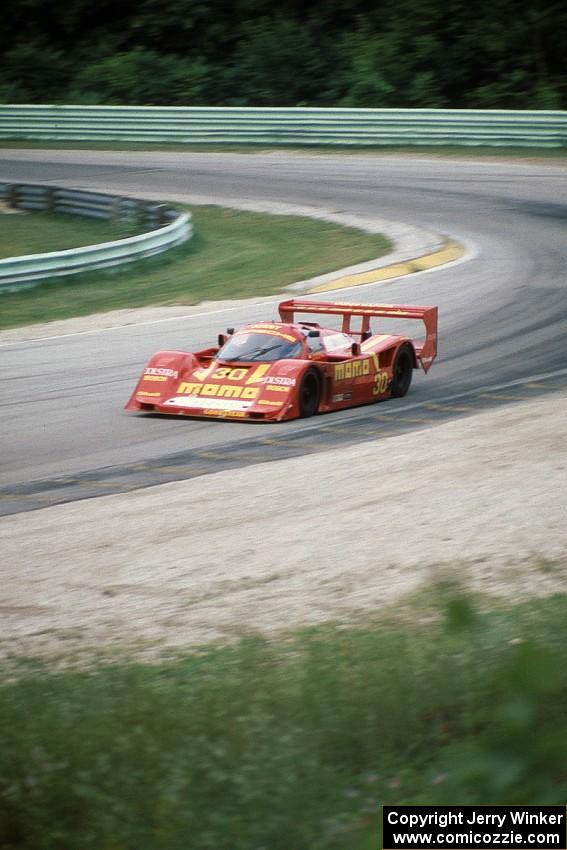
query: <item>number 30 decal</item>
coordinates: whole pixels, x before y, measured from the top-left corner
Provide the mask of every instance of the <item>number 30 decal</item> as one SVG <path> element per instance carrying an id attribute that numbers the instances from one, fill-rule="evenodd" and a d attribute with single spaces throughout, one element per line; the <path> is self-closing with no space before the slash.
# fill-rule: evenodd
<path id="1" fill-rule="evenodd" d="M 218 369 L 210 376 L 214 379 L 222 379 L 236 381 L 242 381 L 248 372 L 248 368 L 237 368 L 223 367 Z"/>
<path id="2" fill-rule="evenodd" d="M 379 371 L 374 375 L 374 380 L 373 395 L 379 395 L 385 393 L 388 387 L 388 373 L 384 371 Z"/>

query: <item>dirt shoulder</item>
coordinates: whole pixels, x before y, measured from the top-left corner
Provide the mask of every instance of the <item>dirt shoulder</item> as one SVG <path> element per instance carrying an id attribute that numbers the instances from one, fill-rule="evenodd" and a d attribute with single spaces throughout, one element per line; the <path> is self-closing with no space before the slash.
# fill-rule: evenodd
<path id="1" fill-rule="evenodd" d="M 556 394 L 413 433 L 307 457 L 258 465 L 138 491 L 59 506 L 0 519 L 0 544 L 3 555 L 0 646 L 5 652 L 37 654 L 133 646 L 157 649 L 188 646 L 256 630 L 269 635 L 292 627 L 332 620 L 343 622 L 400 602 L 438 577 L 455 577 L 474 590 L 512 599 L 567 590 L 567 460 L 567 396 Z"/>

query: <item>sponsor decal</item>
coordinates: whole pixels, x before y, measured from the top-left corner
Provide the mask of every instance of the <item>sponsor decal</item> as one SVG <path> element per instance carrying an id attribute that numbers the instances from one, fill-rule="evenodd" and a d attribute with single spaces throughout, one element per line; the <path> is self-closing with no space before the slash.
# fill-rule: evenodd
<path id="1" fill-rule="evenodd" d="M 257 403 L 260 405 L 277 407 L 281 407 L 282 402 L 263 399 L 262 399 Z"/>
<path id="2" fill-rule="evenodd" d="M 265 390 L 272 392 L 289 393 L 290 389 L 290 387 L 286 386 L 268 385 Z"/>
<path id="3" fill-rule="evenodd" d="M 338 395 L 333 395 L 332 400 L 334 403 L 339 402 L 350 400 L 352 399 L 352 393 L 348 392 L 347 393 L 337 394 Z"/>
<path id="4" fill-rule="evenodd" d="M 168 378 L 164 376 L 144 375 L 144 381 L 147 382 L 165 382 L 169 379 Z"/>
<path id="5" fill-rule="evenodd" d="M 155 367 L 146 367 L 144 371 L 144 375 L 148 376 L 159 376 L 167 378 L 178 378 L 178 371 L 169 368 Z"/>
<path id="6" fill-rule="evenodd" d="M 364 359 L 349 361 L 335 365 L 334 370 L 334 377 L 335 381 L 347 380 L 351 380 L 358 377 L 369 375 L 371 370 L 371 361 L 368 357 Z"/>
<path id="7" fill-rule="evenodd" d="M 213 416 L 225 418 L 244 418 L 247 414 L 243 411 L 236 411 L 226 410 L 228 411 L 213 409 L 204 409 L 202 414 L 209 416 Z"/>
<path id="8" fill-rule="evenodd" d="M 255 398 L 258 394 L 258 389 L 254 387 L 222 384 L 216 384 L 193 382 L 181 382 L 178 388 L 177 392 L 184 395 L 226 398 L 245 399 L 249 400 Z"/>
<path id="9" fill-rule="evenodd" d="M 296 385 L 296 379 L 291 377 L 281 376 L 268 376 L 261 382 L 268 385 L 280 385 L 288 387 Z"/>
<path id="10" fill-rule="evenodd" d="M 136 393 L 137 396 L 152 397 L 158 397 L 162 394 L 159 392 L 152 392 L 140 390 Z"/>

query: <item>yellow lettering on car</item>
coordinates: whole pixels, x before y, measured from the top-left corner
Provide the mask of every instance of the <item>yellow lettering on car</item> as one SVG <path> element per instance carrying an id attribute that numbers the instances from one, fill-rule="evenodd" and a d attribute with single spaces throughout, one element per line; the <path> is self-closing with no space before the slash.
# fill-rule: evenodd
<path id="1" fill-rule="evenodd" d="M 239 398 L 243 389 L 239 386 L 231 385 L 220 385 L 218 388 L 218 397 Z"/>
<path id="2" fill-rule="evenodd" d="M 164 382 L 168 380 L 168 378 L 164 376 L 149 375 L 145 375 L 143 379 L 144 381 L 151 382 Z"/>
<path id="3" fill-rule="evenodd" d="M 231 418 L 244 418 L 247 414 L 243 411 L 235 411 L 212 409 L 203 409 L 203 415 L 214 417 Z"/>
<path id="4" fill-rule="evenodd" d="M 194 395 L 198 395 L 202 386 L 202 383 L 192 382 L 181 382 L 177 391 L 180 394 Z"/>
<path id="5" fill-rule="evenodd" d="M 231 371 L 231 367 L 220 367 L 212 374 L 212 378 L 223 380 L 221 379 L 228 379 Z"/>
<path id="6" fill-rule="evenodd" d="M 236 367 L 238 368 L 226 367 L 220 367 L 216 369 L 211 373 L 211 369 L 198 369 L 193 372 L 193 378 L 197 380 L 190 382 L 182 382 L 179 387 L 178 392 L 186 394 L 192 394 L 215 395 L 209 389 L 201 391 L 195 388 L 201 386 L 206 379 L 215 380 L 241 382 L 249 375 L 245 382 L 247 384 L 260 383 L 266 373 L 270 368 L 270 364 L 260 364 L 250 372 L 250 368 Z M 166 380 L 166 378 L 158 377 L 145 378 L 147 380 Z M 212 385 L 205 384 L 206 388 Z"/>
<path id="7" fill-rule="evenodd" d="M 246 380 L 246 384 L 259 383 L 262 379 L 265 374 L 270 368 L 270 364 L 260 364 Z"/>
<path id="8" fill-rule="evenodd" d="M 383 371 L 379 371 L 375 374 L 374 378 L 373 395 L 380 395 L 386 392 L 388 387 L 389 377 L 387 372 Z"/>
<path id="9" fill-rule="evenodd" d="M 139 391 L 135 394 L 138 396 L 151 397 L 158 397 L 162 394 L 160 392 Z"/>
<path id="10" fill-rule="evenodd" d="M 219 384 L 204 384 L 193 382 L 182 382 L 177 390 L 178 394 L 211 397 L 254 399 L 258 393 L 258 389 L 254 387 L 242 387 L 237 385 Z"/>
<path id="11" fill-rule="evenodd" d="M 253 387 L 244 387 L 240 397 L 243 399 L 251 399 L 255 398 L 258 394 L 258 389 Z"/>
<path id="12" fill-rule="evenodd" d="M 209 396 L 216 396 L 218 392 L 219 387 L 215 384 L 204 384 L 201 389 L 200 395 Z"/>
<path id="13" fill-rule="evenodd" d="M 335 381 L 347 380 L 351 380 L 354 378 L 371 374 L 370 373 L 370 368 L 371 360 L 367 358 L 359 360 L 348 361 L 338 364 L 334 368 L 334 377 Z"/>
<path id="14" fill-rule="evenodd" d="M 214 379 L 224 380 L 239 381 L 243 380 L 248 371 L 246 368 L 239 368 L 221 367 L 214 371 L 210 377 Z"/>

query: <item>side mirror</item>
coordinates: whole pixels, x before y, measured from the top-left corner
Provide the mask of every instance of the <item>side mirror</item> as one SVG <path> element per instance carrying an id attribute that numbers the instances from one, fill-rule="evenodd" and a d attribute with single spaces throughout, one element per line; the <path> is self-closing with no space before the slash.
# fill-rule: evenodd
<path id="1" fill-rule="evenodd" d="M 320 331 L 315 329 L 313 329 L 308 332 L 308 337 L 311 338 L 316 338 L 320 337 Z"/>
<path id="2" fill-rule="evenodd" d="M 226 335 L 222 333 L 218 335 L 218 345 L 220 349 L 226 342 L 228 338 Z"/>
<path id="3" fill-rule="evenodd" d="M 227 333 L 229 336 L 234 334 L 234 328 L 230 327 L 228 328 L 227 329 Z"/>
<path id="4" fill-rule="evenodd" d="M 361 347 L 359 343 L 357 342 L 353 342 L 351 348 L 351 352 L 353 356 L 359 356 L 361 353 Z"/>

